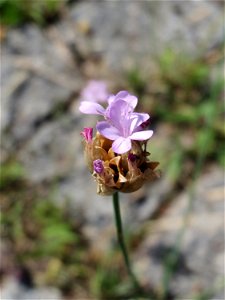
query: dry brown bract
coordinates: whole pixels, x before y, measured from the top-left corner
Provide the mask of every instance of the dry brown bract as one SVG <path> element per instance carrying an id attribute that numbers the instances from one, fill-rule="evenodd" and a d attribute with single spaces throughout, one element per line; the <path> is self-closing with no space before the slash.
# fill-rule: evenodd
<path id="1" fill-rule="evenodd" d="M 97 193 L 101 195 L 112 195 L 114 192 L 119 191 L 125 193 L 133 192 L 141 188 L 144 183 L 152 181 L 160 176 L 160 172 L 155 168 L 160 164 L 157 162 L 151 162 L 148 158 L 150 154 L 146 150 L 146 142 L 132 141 L 132 149 L 127 153 L 120 155 L 114 153 L 111 147 L 113 142 L 97 133 L 90 143 L 85 141 L 85 157 L 90 171 L 97 182 Z M 93 166 L 93 162 L 98 159 L 102 160 L 104 168 L 103 172 L 101 174 L 97 174 L 94 170 Z"/>

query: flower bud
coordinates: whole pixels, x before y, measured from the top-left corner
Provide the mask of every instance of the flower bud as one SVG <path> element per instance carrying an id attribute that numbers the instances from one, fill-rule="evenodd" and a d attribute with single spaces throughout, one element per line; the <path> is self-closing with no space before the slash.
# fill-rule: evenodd
<path id="1" fill-rule="evenodd" d="M 81 132 L 81 135 L 85 138 L 86 142 L 90 143 L 92 141 L 93 135 L 93 128 L 84 128 L 83 132 Z"/>
<path id="2" fill-rule="evenodd" d="M 94 161 L 93 164 L 94 170 L 97 174 L 101 174 L 104 170 L 104 168 L 102 160 L 98 159 Z"/>

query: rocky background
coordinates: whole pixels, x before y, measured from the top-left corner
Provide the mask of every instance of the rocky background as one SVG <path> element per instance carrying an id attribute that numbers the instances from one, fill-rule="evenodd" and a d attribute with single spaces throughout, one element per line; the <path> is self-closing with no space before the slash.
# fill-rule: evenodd
<path id="1" fill-rule="evenodd" d="M 33 0 L 28 15 L 25 1 L 21 0 L 22 10 L 16 8 L 19 19 L 12 25 L 7 18 L 8 11 L 16 10 L 12 1 L 0 3 L 0 8 L 4 17 L 1 28 L 1 197 L 2 216 L 1 237 L 1 299 L 143 299 L 130 285 L 120 253 L 117 248 L 111 197 L 101 197 L 96 194 L 96 185 L 88 171 L 84 161 L 80 133 L 84 126 L 91 126 L 97 119 L 81 115 L 78 109 L 80 92 L 90 79 L 105 80 L 113 94 L 125 88 L 140 98 L 139 110 L 150 112 L 154 134 L 148 145 L 153 160 L 159 160 L 162 174 L 160 179 L 135 193 L 120 196 L 120 201 L 127 241 L 135 272 L 145 290 L 155 299 L 211 299 L 220 300 L 225 299 L 224 290 L 224 135 L 223 71 L 224 63 L 224 1 L 55 1 L 56 7 L 36 7 Z"/>

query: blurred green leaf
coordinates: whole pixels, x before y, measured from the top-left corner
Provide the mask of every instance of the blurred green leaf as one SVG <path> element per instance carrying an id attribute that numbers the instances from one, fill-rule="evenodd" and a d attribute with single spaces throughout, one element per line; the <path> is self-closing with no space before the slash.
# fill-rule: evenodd
<path id="1" fill-rule="evenodd" d="M 176 55 L 170 48 L 166 49 L 164 53 L 163 53 L 159 59 L 159 63 L 162 72 L 167 72 L 171 71 L 174 65 L 176 59 Z"/>
<path id="2" fill-rule="evenodd" d="M 167 170 L 168 175 L 171 180 L 176 181 L 179 177 L 180 176 L 182 171 L 183 171 L 182 164 L 184 158 L 184 154 L 181 147 L 179 146 L 177 146 L 177 149 L 175 149 L 168 161 L 168 165 Z"/>
<path id="3" fill-rule="evenodd" d="M 218 161 L 220 165 L 224 168 L 225 168 L 225 153 L 224 144 L 221 148 L 221 150 L 219 150 L 218 157 Z"/>
<path id="4" fill-rule="evenodd" d="M 190 90 L 196 87 L 200 86 L 205 85 L 208 80 L 209 70 L 208 66 L 204 63 L 200 62 L 192 61 L 190 57 L 187 57 L 176 53 L 171 49 L 166 49 L 165 51 L 158 60 L 161 71 L 161 75 L 164 80 L 172 87 L 181 87 L 187 90 Z"/>
<path id="5" fill-rule="evenodd" d="M 198 132 L 196 140 L 197 148 L 199 152 L 205 155 L 208 153 L 212 152 L 214 147 L 214 138 L 215 136 L 213 131 L 209 129 L 205 129 L 207 130 L 202 130 Z"/>
<path id="6" fill-rule="evenodd" d="M 132 287 L 128 284 L 122 282 L 120 276 L 118 276 L 119 272 L 114 268 L 112 268 L 108 266 L 105 266 L 98 269 L 95 276 L 94 277 L 91 281 L 91 290 L 93 294 L 94 295 L 100 299 L 109 299 L 109 298 L 121 296 L 125 294 L 130 291 Z"/>
<path id="7" fill-rule="evenodd" d="M 165 120 L 172 123 L 191 123 L 194 125 L 198 118 L 198 115 L 195 108 L 193 106 L 187 105 L 182 105 L 182 104 L 176 109 L 178 110 L 171 111 L 169 114 L 167 110 L 163 112 Z"/>
<path id="8" fill-rule="evenodd" d="M 18 1 L 2 0 L 1 2 L 0 0 L 0 5 L 1 23 L 7 25 L 12 25 L 12 26 L 20 24 L 23 22 L 24 22 L 24 16 L 22 13 L 20 6 L 20 2 Z"/>
<path id="9" fill-rule="evenodd" d="M 47 225 L 55 222 L 56 223 L 62 220 L 62 212 L 48 199 L 41 199 L 43 200 L 39 200 L 37 204 L 36 202 L 35 209 L 33 210 L 33 214 L 34 218 L 38 219 L 43 226 L 47 226 Z"/>
<path id="10" fill-rule="evenodd" d="M 209 73 L 209 69 L 207 65 L 199 63 L 198 64 L 194 63 L 190 64 L 188 64 L 186 69 L 185 71 L 186 83 L 186 87 L 192 88 L 192 87 L 204 84 L 205 82 L 203 81 L 207 80 Z"/>
<path id="11" fill-rule="evenodd" d="M 201 117 L 205 118 L 206 122 L 209 124 L 213 122 L 214 122 L 215 116 L 217 114 L 219 107 L 217 107 L 215 102 L 211 100 L 208 100 L 206 101 L 200 105 L 199 106 L 197 110 L 198 110 L 198 114 L 200 118 Z"/>
<path id="12" fill-rule="evenodd" d="M 146 84 L 146 83 L 142 76 L 141 72 L 137 69 L 131 69 L 127 74 L 127 79 L 129 86 L 137 96 L 142 96 L 145 90 Z"/>
<path id="13" fill-rule="evenodd" d="M 23 180 L 25 175 L 24 169 L 20 163 L 13 161 L 9 161 L 11 162 L 7 162 L 1 165 L 0 170 L 0 188 L 3 189 L 10 187 L 10 186 Z"/>
<path id="14" fill-rule="evenodd" d="M 77 241 L 76 236 L 71 230 L 67 223 L 63 223 L 59 224 L 53 224 L 43 229 L 42 235 L 45 251 L 52 254 L 57 253 L 62 251 L 65 245 L 72 243 Z"/>
<path id="15" fill-rule="evenodd" d="M 53 17 L 57 15 L 60 11 L 62 7 L 66 4 L 67 0 L 30 0 L 32 1 L 26 0 L 1 0 L 0 3 L 1 23 L 8 26 L 17 26 L 27 22 L 31 21 L 35 22 L 40 25 L 45 25 L 48 21 L 48 19 Z"/>

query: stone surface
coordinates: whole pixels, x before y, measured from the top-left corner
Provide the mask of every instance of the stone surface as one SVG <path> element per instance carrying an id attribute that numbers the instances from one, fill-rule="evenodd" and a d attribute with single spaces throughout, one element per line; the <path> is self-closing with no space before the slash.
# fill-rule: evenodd
<path id="1" fill-rule="evenodd" d="M 194 295 L 203 292 L 209 291 L 215 296 L 219 296 L 218 300 L 224 298 L 222 283 L 224 274 L 224 178 L 223 170 L 216 168 L 212 168 L 207 174 L 197 180 L 193 194 L 186 192 L 181 194 L 170 207 L 161 219 L 149 223 L 149 236 L 143 243 L 136 254 L 139 259 L 136 262 L 136 268 L 143 280 L 147 284 L 153 284 L 157 289 L 161 289 L 164 276 L 165 276 L 165 261 L 168 260 L 168 255 L 177 250 L 177 264 L 169 282 L 169 291 L 179 299 L 192 299 Z"/>
<path id="2" fill-rule="evenodd" d="M 31 289 L 26 288 L 20 284 L 16 278 L 12 276 L 9 276 L 4 279 L 4 281 L 1 288 L 0 286 L 0 295 L 2 300 L 43 300 L 50 299 L 59 300 L 63 299 L 59 290 L 55 288 L 29 288 Z"/>
<path id="3" fill-rule="evenodd" d="M 177 53 L 189 55 L 193 58 L 205 53 L 217 44 L 223 42 L 223 25 L 224 27 L 223 14 L 221 8 L 223 4 L 219 2 L 207 1 L 202 1 L 198 2 L 194 1 L 185 2 L 175 1 L 133 1 L 127 5 L 126 1 L 111 1 L 101 2 L 94 1 L 90 2 L 81 2 L 74 6 L 70 13 L 70 28 L 76 28 L 77 32 L 73 34 L 67 35 L 67 40 L 74 43 L 80 52 L 88 56 L 96 53 L 102 56 L 110 70 L 124 71 L 133 67 L 137 67 L 141 69 L 143 73 L 151 74 L 156 57 L 164 52 L 166 48 L 171 48 Z"/>
<path id="4" fill-rule="evenodd" d="M 36 127 L 40 125 L 57 111 L 57 105 L 66 103 L 71 100 L 70 96 L 80 91 L 82 74 L 88 72 L 88 76 L 96 77 L 103 74 L 109 77 L 111 73 L 120 80 L 120 73 L 135 67 L 151 75 L 156 66 L 157 56 L 162 54 L 168 47 L 181 54 L 187 54 L 194 58 L 203 55 L 209 50 L 223 41 L 223 15 L 221 2 L 206 1 L 181 3 L 177 1 L 159 2 L 134 1 L 127 5 L 124 1 L 120 2 L 106 1 L 108 2 L 82 2 L 72 5 L 65 18 L 57 24 L 45 30 L 40 29 L 34 25 L 27 25 L 17 29 L 10 30 L 2 44 L 2 64 L 1 68 L 2 98 L 1 130 L 5 132 L 3 144 L 6 151 L 12 151 L 16 143 L 21 143 L 35 133 Z M 95 56 L 104 64 L 91 64 L 89 60 L 95 60 Z M 100 73 L 103 66 L 104 72 Z"/>
<path id="5" fill-rule="evenodd" d="M 45 180 L 52 180 L 66 176 L 78 166 L 80 157 L 75 155 L 77 153 L 82 152 L 81 145 L 78 141 L 80 137 L 79 133 L 76 129 L 76 125 L 69 116 L 65 116 L 63 119 L 46 124 L 39 129 L 34 136 L 31 137 L 24 147 L 21 152 L 18 153 L 18 157 L 23 164 L 30 181 L 35 183 L 39 183 Z"/>
<path id="6" fill-rule="evenodd" d="M 56 105 L 63 104 L 68 101 L 71 94 L 78 90 L 79 82 L 78 74 L 74 67 L 73 62 L 67 51 L 66 46 L 58 41 L 51 32 L 43 32 L 35 26 L 28 25 L 19 29 L 11 30 L 8 34 L 2 46 L 2 64 L 1 68 L 2 78 L 2 89 L 1 93 L 2 99 L 2 109 L 1 130 L 7 130 L 10 134 L 10 139 L 19 142 L 29 137 L 34 133 L 36 125 L 58 107 Z M 76 78 L 75 82 L 70 78 Z"/>

